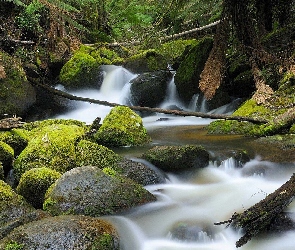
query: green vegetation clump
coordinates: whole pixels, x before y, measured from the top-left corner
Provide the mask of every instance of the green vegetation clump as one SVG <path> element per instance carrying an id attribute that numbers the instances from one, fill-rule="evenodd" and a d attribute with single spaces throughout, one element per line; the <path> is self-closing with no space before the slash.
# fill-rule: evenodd
<path id="1" fill-rule="evenodd" d="M 103 121 L 102 125 L 99 129 L 94 136 L 94 138 L 98 144 L 114 147 L 127 146 L 136 146 L 145 144 L 149 142 L 150 138 L 146 130 L 143 125 L 141 117 L 131 110 L 129 107 L 118 106 L 113 108 Z"/>
<path id="2" fill-rule="evenodd" d="M 0 163 L 0 180 L 4 180 L 4 170 L 1 160 Z"/>
<path id="3" fill-rule="evenodd" d="M 44 167 L 40 168 L 34 168 L 27 171 L 21 176 L 20 181 L 16 189 L 17 193 L 23 196 L 31 205 L 37 209 L 41 209 L 44 201 L 44 197 L 47 190 L 61 175 L 60 173 L 54 170 Z"/>
<path id="4" fill-rule="evenodd" d="M 23 244 L 19 244 L 16 242 L 11 242 L 6 245 L 4 250 L 22 250 L 24 249 L 24 245 Z"/>
<path id="5" fill-rule="evenodd" d="M 76 156 L 77 166 L 96 166 L 100 168 L 101 169 L 108 167 L 113 168 L 116 164 L 121 158 L 111 150 L 106 147 L 99 145 L 96 143 L 85 140 L 82 140 L 77 144 L 76 149 Z"/>
<path id="6" fill-rule="evenodd" d="M 58 123 L 46 126 L 41 126 L 31 130 L 29 133 L 30 139 L 26 148 L 21 153 L 15 161 L 14 166 L 15 179 L 18 181 L 23 173 L 33 168 L 47 167 L 55 170 L 61 173 L 63 173 L 76 166 L 75 145 L 76 140 L 83 136 L 86 130 L 86 128 L 82 126 L 72 125 L 66 125 Z"/>

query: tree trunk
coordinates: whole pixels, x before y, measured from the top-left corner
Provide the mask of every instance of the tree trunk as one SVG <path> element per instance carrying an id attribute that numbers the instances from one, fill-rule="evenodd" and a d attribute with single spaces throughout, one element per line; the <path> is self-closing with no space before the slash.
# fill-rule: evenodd
<path id="1" fill-rule="evenodd" d="M 271 230 L 278 221 L 276 220 L 279 218 L 285 218 L 285 215 L 283 213 L 285 208 L 290 204 L 294 197 L 295 193 L 295 174 L 293 174 L 290 179 L 274 192 L 270 194 L 264 199 L 254 205 L 248 209 L 241 213 L 234 213 L 231 218 L 227 221 L 215 223 L 215 225 L 227 224 L 232 226 L 235 228 L 241 228 L 244 230 L 244 234 L 236 243 L 236 247 L 241 247 L 254 237 L 259 234 L 263 232 L 267 232 Z M 294 228 L 294 224 L 289 227 Z"/>

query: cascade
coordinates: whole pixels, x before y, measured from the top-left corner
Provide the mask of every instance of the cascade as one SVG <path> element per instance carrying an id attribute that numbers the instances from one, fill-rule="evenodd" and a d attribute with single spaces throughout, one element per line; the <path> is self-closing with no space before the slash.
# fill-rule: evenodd
<path id="1" fill-rule="evenodd" d="M 123 215 L 113 216 L 104 216 L 115 225 L 120 236 L 121 250 L 232 250 L 236 249 L 235 244 L 242 234 L 222 225 L 216 227 L 213 223 L 229 219 L 234 212 L 241 212 L 264 198 L 288 180 L 294 171 L 295 165 L 286 167 L 281 165 L 261 160 L 256 158 L 245 164 L 243 168 L 238 168 L 233 158 L 228 158 L 218 165 L 217 161 L 202 169 L 193 170 L 186 175 L 167 173 L 167 183 L 148 186 L 144 187 L 158 197 L 156 202 L 144 205 L 133 209 Z M 130 80 L 136 76 L 121 67 L 111 66 L 106 66 L 104 80 L 100 89 L 75 91 L 70 93 L 75 95 L 124 104 L 128 104 L 130 85 Z M 143 118 L 144 123 L 149 132 L 162 128 L 162 132 L 154 133 L 153 141 L 154 145 L 174 145 L 199 143 L 196 139 L 188 136 L 180 137 L 173 129 L 167 129 L 167 126 L 208 124 L 212 120 L 192 117 L 179 118 L 160 114 L 149 117 Z M 243 250 L 294 250 L 295 230 L 273 236 L 258 236 L 239 249 Z M 79 102 L 75 106 L 75 110 L 59 115 L 59 118 L 76 119 L 90 123 L 97 117 L 104 118 L 111 108 L 92 104 Z M 195 95 L 190 106 L 186 107 L 179 101 L 173 80 L 169 84 L 167 96 L 162 107 L 167 107 L 173 104 L 184 109 L 191 109 L 195 111 L 196 103 L 202 103 L 200 111 L 205 111 L 205 100 L 200 101 L 199 96 Z M 210 112 L 231 112 L 231 104 Z M 295 201 L 289 205 L 289 212 L 295 212 Z M 171 132 L 169 140 L 163 141 L 163 134 Z M 185 135 L 190 135 L 186 129 Z M 162 117 L 166 118 L 158 121 Z"/>

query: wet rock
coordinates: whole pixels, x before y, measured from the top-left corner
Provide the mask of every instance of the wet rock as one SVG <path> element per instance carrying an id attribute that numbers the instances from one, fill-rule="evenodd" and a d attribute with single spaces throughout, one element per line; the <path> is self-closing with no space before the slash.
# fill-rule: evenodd
<path id="1" fill-rule="evenodd" d="M 51 249 L 90 249 L 113 250 L 120 250 L 119 238 L 115 228 L 107 221 L 101 219 L 82 216 L 64 215 L 61 216 L 46 218 L 39 221 L 29 223 L 14 230 L 6 237 L 0 241 L 0 249 L 18 249 L 27 250 L 36 249 L 40 250 Z M 22 248 L 7 248 L 13 244 L 15 246 L 19 246 Z"/>
<path id="2" fill-rule="evenodd" d="M 48 216 L 49 215 L 40 210 L 36 210 L 28 203 L 27 203 L 23 197 L 15 193 L 11 187 L 3 181 L 0 180 L 0 219 L 1 217 L 0 224 L 0 240 L 9 233 L 15 228 L 26 223 L 40 219 Z M 0 249 L 5 249 L 3 248 L 0 247 Z"/>
<path id="3" fill-rule="evenodd" d="M 153 164 L 157 167 L 163 170 L 168 171 L 174 171 L 192 168 L 199 168 L 206 167 L 209 163 L 209 154 L 202 146 L 192 145 L 186 145 L 182 146 L 157 146 L 152 148 L 145 153 L 144 153 L 142 157 Z"/>
<path id="4" fill-rule="evenodd" d="M 132 104 L 138 106 L 153 107 L 157 107 L 160 103 L 164 101 L 168 85 L 172 78 L 172 73 L 168 71 L 158 71 L 156 72 L 148 73 L 144 73 L 140 75 L 136 78 L 131 81 L 131 100 Z"/>
<path id="5" fill-rule="evenodd" d="M 87 166 L 75 168 L 67 172 L 51 186 L 46 195 L 43 208 L 54 215 L 67 214 L 80 214 L 92 216 L 98 216 L 118 213 L 136 206 L 155 201 L 155 197 L 140 185 L 128 179 L 123 177 L 110 168 L 106 168 L 102 171 L 96 167 Z"/>
<path id="6" fill-rule="evenodd" d="M 163 173 L 156 169 L 153 169 L 142 162 L 138 162 L 128 159 L 123 159 L 123 160 L 119 162 L 115 168 L 116 171 L 122 175 L 133 180 L 134 181 L 144 186 L 149 185 L 155 184 L 164 183 L 166 182 L 165 177 Z"/>

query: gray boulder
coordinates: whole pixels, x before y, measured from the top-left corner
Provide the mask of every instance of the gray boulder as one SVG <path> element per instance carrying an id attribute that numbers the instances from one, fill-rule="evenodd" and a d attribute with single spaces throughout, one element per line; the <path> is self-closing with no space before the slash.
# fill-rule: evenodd
<path id="1" fill-rule="evenodd" d="M 108 215 L 118 213 L 136 206 L 157 200 L 154 196 L 140 185 L 129 179 L 123 177 L 111 168 L 106 168 L 102 170 L 96 167 L 88 166 L 75 168 L 65 173 L 51 186 L 47 192 L 43 206 L 44 210 L 49 211 L 52 215 L 71 214 L 79 214 L 93 216 L 97 216 Z"/>
<path id="2" fill-rule="evenodd" d="M 39 221 L 29 223 L 16 229 L 12 232 L 0 242 L 0 249 L 18 249 L 27 250 L 36 249 L 40 250 L 55 249 L 74 249 L 78 250 L 87 249 L 112 250 L 119 250 L 119 239 L 115 228 L 107 221 L 101 219 L 82 216 L 64 215 L 54 217 L 46 218 Z"/>

